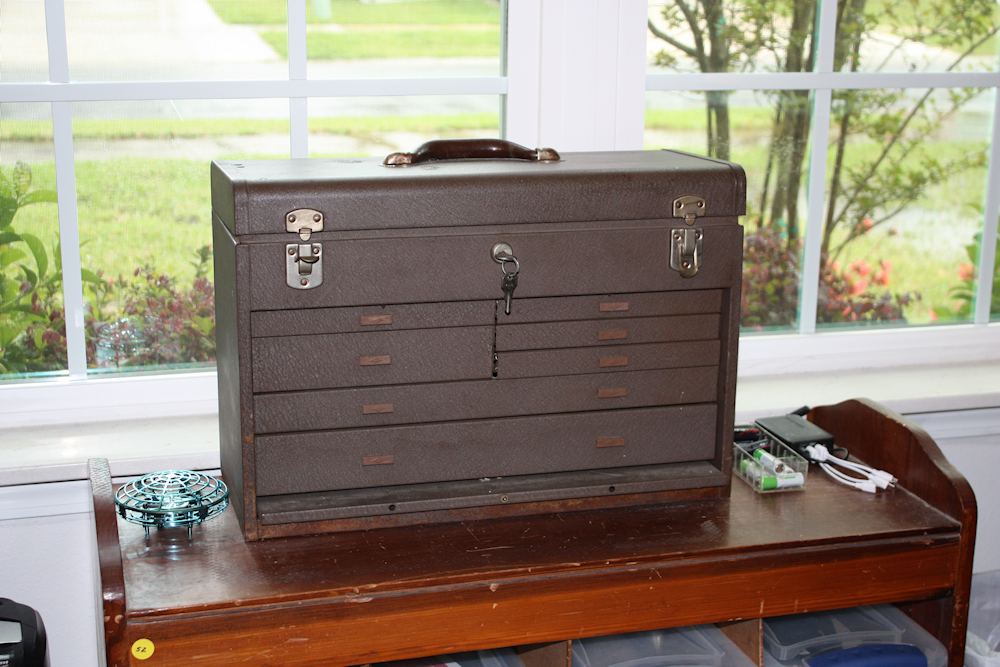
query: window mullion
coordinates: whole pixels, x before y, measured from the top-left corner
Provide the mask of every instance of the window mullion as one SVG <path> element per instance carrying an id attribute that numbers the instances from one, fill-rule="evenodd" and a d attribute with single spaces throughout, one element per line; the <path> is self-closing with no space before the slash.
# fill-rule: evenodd
<path id="1" fill-rule="evenodd" d="M 63 0 L 45 0 L 45 12 L 49 75 L 50 83 L 69 83 L 69 73 L 64 4 Z"/>
<path id="2" fill-rule="evenodd" d="M 1000 180 L 1000 116 L 1000 90 L 994 89 L 994 104 L 986 194 L 984 205 L 984 224 L 979 258 L 978 281 L 976 293 L 974 320 L 975 324 L 985 324 L 990 322 L 993 281 L 996 259 L 996 246 L 998 231 L 998 218 L 1000 218 L 1000 187 L 995 186 Z"/>
<path id="3" fill-rule="evenodd" d="M 506 92 L 503 99 L 503 113 L 502 132 L 506 139 L 531 147 L 539 147 L 540 109 L 541 42 L 542 23 L 541 0 L 518 0 L 507 4 L 504 69 L 503 73 L 506 78 Z"/>
<path id="4" fill-rule="evenodd" d="M 812 334 L 816 331 L 819 279 L 821 264 L 822 236 L 830 121 L 831 115 L 832 91 L 828 88 L 813 91 L 812 133 L 809 173 L 807 189 L 808 213 L 800 279 L 799 332 L 805 334 Z M 820 5 L 819 25 L 817 31 L 817 73 L 821 74 L 833 72 L 837 3 L 833 0 L 821 0 Z"/>
<path id="5" fill-rule="evenodd" d="M 648 7 L 646 0 L 620 0 L 618 11 L 618 28 L 616 86 L 615 131 L 614 150 L 639 150 L 643 148 L 644 140 L 646 77 L 646 42 Z"/>
<path id="6" fill-rule="evenodd" d="M 287 0 L 287 16 L 289 79 L 294 81 L 307 79 L 307 57 L 306 0 Z M 307 107 L 308 97 L 294 97 L 289 99 L 290 141 L 290 158 L 308 158 L 308 111 Z"/>
<path id="7" fill-rule="evenodd" d="M 87 370 L 84 307 L 75 170 L 71 102 L 52 102 L 51 106 L 58 214 L 64 313 L 67 347 L 67 369 L 71 379 L 85 379 Z M 64 3 L 60 0 L 45 0 L 46 27 L 50 83 L 69 83 L 69 72 Z"/>
<path id="8" fill-rule="evenodd" d="M 813 92 L 812 134 L 809 173 L 807 190 L 808 213 L 800 281 L 799 333 L 815 334 L 816 324 L 821 256 L 827 161 L 832 93 L 830 89 L 820 89 Z"/>

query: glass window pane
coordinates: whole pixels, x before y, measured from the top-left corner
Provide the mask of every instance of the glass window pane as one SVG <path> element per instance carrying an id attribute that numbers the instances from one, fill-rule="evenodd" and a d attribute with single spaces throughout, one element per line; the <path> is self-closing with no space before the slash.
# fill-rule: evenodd
<path id="1" fill-rule="evenodd" d="M 193 0 L 77 0 L 65 3 L 68 54 L 71 81 L 176 81 L 199 80 L 279 80 L 288 78 L 287 57 L 279 54 L 257 30 L 240 22 L 244 16 L 258 14 L 258 5 L 273 5 L 266 1 L 240 2 Z M 275 24 L 269 27 L 270 32 L 286 35 L 285 1 L 272 3 L 282 9 L 268 14 Z"/>
<path id="2" fill-rule="evenodd" d="M 0 104 L 0 379 L 20 376 L 57 373 L 67 369 L 65 328 L 61 274 L 61 258 L 58 253 L 59 230 L 50 108 L 48 104 L 9 104 Z"/>
<path id="3" fill-rule="evenodd" d="M 398 78 L 498 76 L 500 72 L 500 50 L 502 5 L 495 0 L 420 0 L 404 2 L 359 2 L 355 0 L 311 0 L 307 6 L 307 41 L 308 75 L 311 79 L 347 78 Z M 259 32 L 275 50 L 287 57 L 287 45 L 282 35 L 263 29 Z"/>
<path id="4" fill-rule="evenodd" d="M 648 7 L 647 52 L 649 73 L 772 72 L 794 72 L 813 71 L 815 64 L 815 39 L 818 17 L 818 3 L 814 0 L 704 0 L 698 3 L 687 0 L 649 0 Z"/>
<path id="5" fill-rule="evenodd" d="M 44 0 L 4 0 L 0 5 L 0 82 L 43 82 L 49 80 Z"/>
<path id="6" fill-rule="evenodd" d="M 385 156 L 396 151 L 411 152 L 430 139 L 456 138 L 499 137 L 499 97 L 490 95 L 466 96 L 394 96 L 363 98 L 309 98 L 309 148 L 311 157 Z"/>
<path id="7" fill-rule="evenodd" d="M 843 0 L 839 6 L 834 71 L 902 72 L 911 71 L 997 71 L 998 39 L 993 33 L 1000 17 L 995 0 L 849 0 Z"/>
<path id="8" fill-rule="evenodd" d="M 214 111 L 209 100 L 162 102 L 75 103 L 73 107 L 77 186 L 85 302 L 89 311 L 86 319 L 87 365 L 94 372 L 214 366 L 214 300 L 211 246 L 212 240 L 209 164 L 212 159 L 289 157 L 287 101 L 278 100 L 283 117 L 269 100 L 223 100 Z"/>
<path id="9" fill-rule="evenodd" d="M 797 326 L 801 256 L 806 219 L 806 182 L 811 111 L 811 99 L 808 91 L 647 92 L 645 143 L 647 149 L 677 149 L 734 161 L 744 166 L 748 180 L 747 215 L 740 218 L 745 230 L 743 289 L 741 323 L 744 331 L 776 331 L 792 329 Z"/>
<path id="10" fill-rule="evenodd" d="M 871 323 L 921 324 L 970 320 L 972 305 L 967 287 L 973 291 L 973 257 L 978 257 L 977 236 L 982 228 L 992 93 L 969 89 L 888 89 L 880 90 L 834 91 L 827 179 L 827 195 L 819 294 L 818 325 L 837 326 Z"/>
<path id="11" fill-rule="evenodd" d="M 991 321 L 1000 321 L 1000 235 L 998 238 L 996 246 L 997 250 L 994 261 L 995 263 L 992 281 L 991 308 L 990 307 Z"/>

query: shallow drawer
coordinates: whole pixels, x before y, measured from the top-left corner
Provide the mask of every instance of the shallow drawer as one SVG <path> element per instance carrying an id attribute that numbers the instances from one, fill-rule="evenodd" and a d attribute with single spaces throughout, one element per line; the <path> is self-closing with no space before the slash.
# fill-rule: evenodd
<path id="1" fill-rule="evenodd" d="M 671 343 L 635 344 L 625 345 L 511 352 L 498 352 L 497 369 L 497 378 L 520 378 L 591 373 L 613 373 L 625 371 L 660 369 L 718 365 L 720 360 L 720 344 L 717 340 Z"/>
<path id="2" fill-rule="evenodd" d="M 711 459 L 715 453 L 716 413 L 715 405 L 694 405 L 489 420 L 264 436 L 255 437 L 257 494 L 272 495 L 565 471 L 609 468 Z"/>
<path id="3" fill-rule="evenodd" d="M 262 337 L 393 330 L 402 330 L 464 326 L 493 326 L 495 319 L 496 301 L 483 301 L 334 308 L 253 312 L 251 316 L 252 337 Z"/>
<path id="4" fill-rule="evenodd" d="M 375 387 L 257 395 L 254 400 L 255 428 L 257 433 L 271 433 L 492 418 L 516 415 L 530 415 L 709 402 L 717 399 L 718 367 L 696 367 L 679 369 L 619 373 L 611 376 L 583 375 L 505 380 L 490 380 L 398 386 Z"/>
<path id="5" fill-rule="evenodd" d="M 253 389 L 255 393 L 343 387 L 491 378 L 492 371 L 492 347 L 493 327 L 460 327 L 456 328 L 264 338 L 253 339 Z"/>
<path id="6" fill-rule="evenodd" d="M 627 318 L 527 324 L 497 325 L 496 350 L 500 352 L 507 351 L 581 347 L 715 339 L 719 338 L 720 316 L 715 314 L 659 317 Z"/>
<path id="7" fill-rule="evenodd" d="M 689 290 L 673 292 L 633 293 L 590 296 L 544 298 L 520 298 L 516 289 L 510 315 L 499 312 L 498 324 L 518 324 L 522 323 L 621 318 L 626 317 L 647 317 L 717 313 L 721 312 L 722 290 Z"/>
<path id="8" fill-rule="evenodd" d="M 509 242 L 521 266 L 514 300 L 526 298 L 717 289 L 740 284 L 742 229 L 736 225 L 704 227 L 703 265 L 695 276 L 687 279 L 668 266 L 672 228 L 683 227 L 683 220 L 666 221 L 658 228 L 585 230 L 550 232 L 508 232 L 488 234 L 322 241 L 325 266 L 323 285 L 307 290 L 291 289 L 286 283 L 285 243 L 249 243 L 249 298 L 251 311 L 352 306 L 371 304 L 448 302 L 502 299 L 501 268 L 491 257 L 491 249 L 496 242 Z"/>

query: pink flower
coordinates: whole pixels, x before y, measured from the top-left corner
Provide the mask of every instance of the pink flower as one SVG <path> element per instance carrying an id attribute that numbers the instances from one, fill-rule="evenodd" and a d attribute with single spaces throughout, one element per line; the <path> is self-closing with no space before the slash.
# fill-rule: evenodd
<path id="1" fill-rule="evenodd" d="M 861 226 L 866 230 L 870 230 L 874 225 L 874 224 L 871 218 L 866 217 L 862 221 Z"/>
<path id="2" fill-rule="evenodd" d="M 864 280 L 858 280 L 852 283 L 851 295 L 855 295 L 863 293 L 867 289 L 868 283 Z"/>
<path id="3" fill-rule="evenodd" d="M 959 265 L 957 272 L 959 276 L 963 281 L 972 280 L 975 274 L 975 270 L 973 264 L 969 263 L 963 263 Z"/>
<path id="4" fill-rule="evenodd" d="M 932 309 L 930 309 L 930 321 L 932 322 L 936 322 L 938 318 L 937 317 L 936 312 Z"/>
<path id="5" fill-rule="evenodd" d="M 857 270 L 858 274 L 863 277 L 868 276 L 871 271 L 871 267 L 866 261 L 861 261 L 858 265 Z"/>

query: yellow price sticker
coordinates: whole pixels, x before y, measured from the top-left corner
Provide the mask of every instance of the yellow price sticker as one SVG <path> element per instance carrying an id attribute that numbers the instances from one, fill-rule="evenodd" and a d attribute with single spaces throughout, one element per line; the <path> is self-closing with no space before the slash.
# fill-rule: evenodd
<path id="1" fill-rule="evenodd" d="M 149 658 L 153 655 L 155 648 L 153 642 L 148 639 L 139 639 L 132 644 L 131 651 L 132 655 L 139 660 L 144 660 Z"/>

